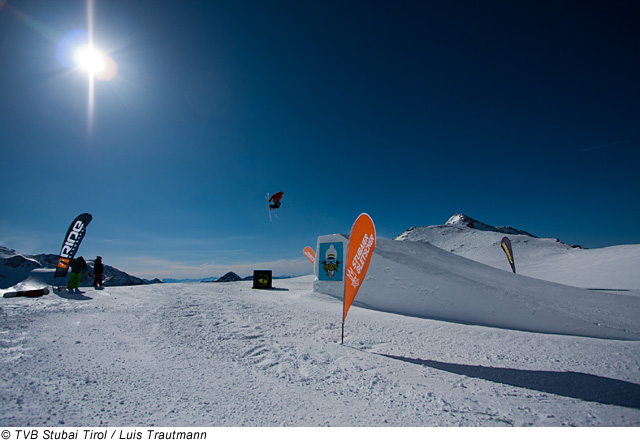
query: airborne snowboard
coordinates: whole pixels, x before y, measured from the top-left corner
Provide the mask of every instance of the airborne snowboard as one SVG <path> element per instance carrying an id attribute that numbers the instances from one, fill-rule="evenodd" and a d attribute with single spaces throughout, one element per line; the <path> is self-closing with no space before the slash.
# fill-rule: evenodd
<path id="1" fill-rule="evenodd" d="M 24 291 L 20 291 L 8 292 L 3 294 L 3 298 L 24 297 L 39 297 L 50 293 L 48 288 L 44 288 L 42 289 L 30 290 Z"/>

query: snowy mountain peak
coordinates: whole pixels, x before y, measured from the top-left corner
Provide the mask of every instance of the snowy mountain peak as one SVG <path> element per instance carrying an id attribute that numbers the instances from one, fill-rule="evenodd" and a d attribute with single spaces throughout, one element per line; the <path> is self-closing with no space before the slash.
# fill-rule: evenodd
<path id="1" fill-rule="evenodd" d="M 20 254 L 16 251 L 12 249 L 2 246 L 0 246 L 0 259 L 7 259 L 14 256 L 18 255 Z"/>
<path id="2" fill-rule="evenodd" d="M 462 213 L 451 216 L 444 226 L 465 227 L 482 231 L 500 232 L 500 233 L 516 235 L 524 235 L 536 237 L 525 231 L 516 229 L 506 226 L 500 226 L 496 227 L 483 223 L 468 216 Z"/>
<path id="3" fill-rule="evenodd" d="M 469 227 L 474 229 L 474 223 L 480 223 L 470 217 L 469 217 L 462 213 L 452 215 L 445 224 L 449 226 L 454 225 L 460 225 Z"/>

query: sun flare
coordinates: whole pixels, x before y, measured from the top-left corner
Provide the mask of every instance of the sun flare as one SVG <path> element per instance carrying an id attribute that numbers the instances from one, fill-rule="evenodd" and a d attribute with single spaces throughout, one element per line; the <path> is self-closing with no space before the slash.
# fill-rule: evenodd
<path id="1" fill-rule="evenodd" d="M 76 51 L 75 58 L 77 66 L 86 71 L 91 75 L 95 75 L 101 72 L 105 67 L 105 57 L 99 52 L 92 47 L 88 46 L 84 46 Z"/>

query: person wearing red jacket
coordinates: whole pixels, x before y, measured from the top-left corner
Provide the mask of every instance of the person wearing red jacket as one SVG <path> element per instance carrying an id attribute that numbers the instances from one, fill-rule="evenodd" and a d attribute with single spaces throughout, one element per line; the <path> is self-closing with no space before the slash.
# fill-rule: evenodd
<path id="1" fill-rule="evenodd" d="M 268 206 L 273 210 L 276 209 L 280 207 L 280 201 L 283 195 L 283 191 L 279 191 L 270 197 L 269 202 L 274 202 Z"/>

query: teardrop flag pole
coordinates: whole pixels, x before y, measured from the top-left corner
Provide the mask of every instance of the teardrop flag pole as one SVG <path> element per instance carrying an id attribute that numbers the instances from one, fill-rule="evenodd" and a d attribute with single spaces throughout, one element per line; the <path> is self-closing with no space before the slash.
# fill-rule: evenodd
<path id="1" fill-rule="evenodd" d="M 88 213 L 83 213 L 77 217 L 71 224 L 64 239 L 53 279 L 52 286 L 55 285 L 56 278 L 61 278 L 66 276 L 70 262 L 72 261 L 85 235 L 87 226 L 92 221 L 92 215 Z"/>
<path id="2" fill-rule="evenodd" d="M 514 273 L 516 273 L 514 258 L 510 240 L 506 237 L 504 237 L 501 242 L 501 246 L 504 251 L 506 255 L 510 265 L 513 272 Z"/>
<path id="3" fill-rule="evenodd" d="M 376 243 L 376 235 L 375 226 L 369 214 L 363 213 L 356 220 L 352 228 L 348 245 L 347 264 L 345 284 L 342 327 L 342 338 L 341 343 L 344 344 L 344 324 L 348 312 L 366 275 Z"/>
<path id="4" fill-rule="evenodd" d="M 303 253 L 311 262 L 313 264 L 315 264 L 315 260 L 316 258 L 315 251 L 310 247 L 308 246 L 304 248 Z"/>

